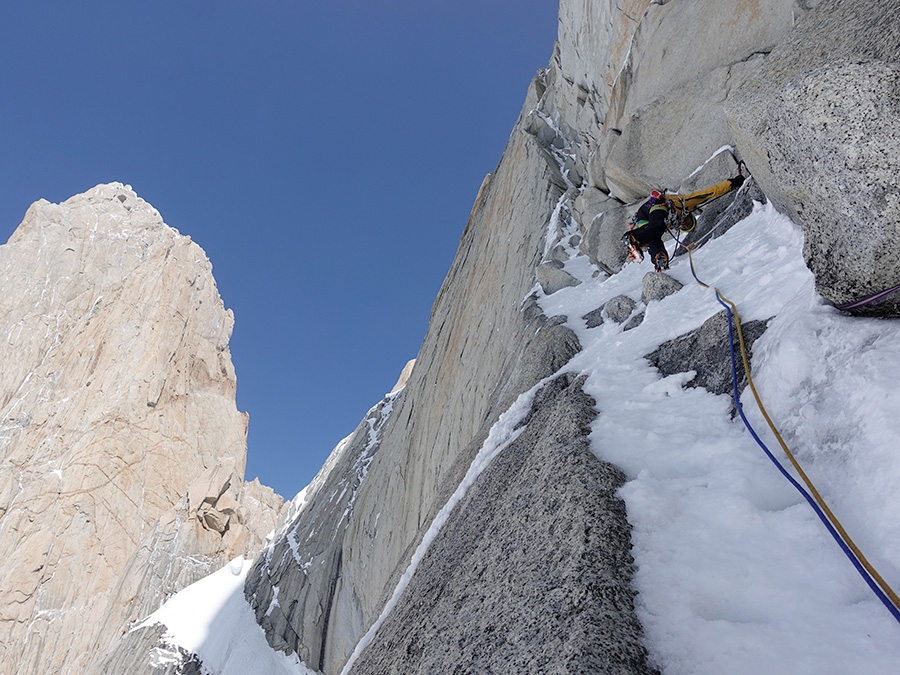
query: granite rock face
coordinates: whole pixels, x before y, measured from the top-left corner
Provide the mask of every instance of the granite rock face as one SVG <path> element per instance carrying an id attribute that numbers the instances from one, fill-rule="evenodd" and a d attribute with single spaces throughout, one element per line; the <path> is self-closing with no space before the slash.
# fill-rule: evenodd
<path id="1" fill-rule="evenodd" d="M 306 565 L 287 554 L 288 541 L 279 542 L 255 565 L 245 591 L 259 618 L 267 612 L 277 587 L 280 607 L 262 620 L 271 645 L 300 653 L 309 666 L 327 673 L 338 673 L 391 594 L 426 530 L 462 479 L 493 424 L 521 393 L 559 370 L 581 348 L 571 330 L 542 314 L 534 299 L 537 266 L 551 258 L 556 245 L 575 246 L 562 224 L 554 240 L 545 238 L 551 221 L 558 219 L 568 195 L 571 174 L 564 175 L 565 162 L 554 154 L 554 142 L 564 146 L 555 134 L 536 135 L 528 114 L 539 107 L 542 84 L 538 79 L 530 91 L 523 113 L 497 169 L 483 184 L 453 263 L 434 305 L 428 331 L 406 387 L 397 396 L 364 481 L 359 484 L 352 509 L 337 530 L 313 527 L 314 513 L 338 519 L 345 509 L 334 511 L 329 490 L 317 489 L 288 531 L 329 563 Z M 291 588 L 296 605 L 282 603 L 286 586 Z M 320 600 L 308 601 L 313 592 Z"/>
<path id="2" fill-rule="evenodd" d="M 549 114 L 577 132 L 573 150 L 588 184 L 620 204 L 633 202 L 644 197 L 652 187 L 678 188 L 682 180 L 733 140 L 722 106 L 733 86 L 790 32 L 795 17 L 805 14 L 804 4 L 785 0 L 742 1 L 726 5 L 710 0 L 686 3 L 637 0 L 621 3 L 598 3 L 587 0 L 561 0 L 558 46 L 547 72 L 553 91 Z"/>
<path id="3" fill-rule="evenodd" d="M 220 465 L 206 471 L 193 481 L 179 501 L 156 521 L 146 534 L 118 580 L 102 623 L 105 631 L 117 636 L 127 627 L 158 609 L 173 594 L 223 567 L 227 562 L 240 555 L 253 557 L 260 552 L 269 535 L 289 510 L 282 498 L 257 480 L 245 484 L 235 472 Z M 87 672 L 93 675 L 143 672 L 135 664 L 144 662 L 135 660 L 136 653 L 147 656 L 151 650 L 172 649 L 153 630 L 144 629 L 126 634 L 104 653 L 100 644 Z M 192 662 L 194 655 L 186 655 L 185 664 Z M 191 671 L 181 670 L 182 675 Z"/>
<path id="4" fill-rule="evenodd" d="M 770 164 L 773 176 L 790 199 L 794 217 L 804 226 L 806 263 L 816 276 L 818 292 L 839 305 L 900 283 L 900 177 L 900 136 L 893 121 L 900 117 L 900 64 L 877 63 L 871 64 L 845 63 L 826 66 L 789 81 L 769 110 L 769 131 L 779 142 L 770 144 Z M 897 299 L 879 310 L 894 314 L 900 306 Z"/>
<path id="5" fill-rule="evenodd" d="M 449 672 L 449 664 L 465 664 L 465 672 L 568 673 L 651 673 L 638 622 L 634 619 L 629 527 L 623 504 L 615 494 L 625 478 L 614 466 L 599 462 L 591 452 L 587 436 L 594 413 L 593 401 L 581 391 L 579 378 L 565 374 L 549 382 L 536 394 L 520 435 L 497 456 L 473 484 L 432 543 L 401 598 L 379 630 L 371 646 L 355 661 L 349 673 Z"/>
<path id="6" fill-rule="evenodd" d="M 682 289 L 683 285 L 678 280 L 663 272 L 651 272 L 644 275 L 642 282 L 642 300 L 644 304 L 648 304 L 653 301 L 660 301 Z"/>
<path id="7" fill-rule="evenodd" d="M 561 0 L 559 42 L 545 76 L 549 91 L 545 114 L 556 121 L 556 128 L 570 130 L 572 164 L 584 181 L 576 214 L 583 234 L 582 249 L 598 267 L 612 274 L 626 262 L 620 238 L 632 213 L 651 188 L 690 190 L 700 175 L 711 184 L 734 173 L 736 159 L 743 159 L 754 177 L 752 199 L 769 200 L 805 230 L 805 256 L 822 296 L 839 305 L 900 284 L 900 263 L 895 256 L 900 228 L 898 128 L 898 24 L 886 17 L 900 8 L 893 2 L 838 0 L 746 0 L 725 4 L 710 0 L 687 3 L 636 1 L 612 5 L 581 0 Z M 725 197 L 707 211 L 688 242 L 698 240 L 730 205 Z M 900 306 L 898 296 L 864 312 L 895 316 Z M 720 155 L 719 167 L 709 164 L 723 148 L 731 151 Z M 718 227 L 718 235 L 735 219 Z"/>
<path id="8" fill-rule="evenodd" d="M 141 549 L 151 556 L 158 551 L 150 542 L 175 522 L 160 520 L 177 505 L 203 470 L 243 477 L 247 417 L 235 408 L 235 376 L 227 347 L 234 319 L 218 296 L 208 259 L 197 245 L 164 224 L 157 212 L 125 185 L 102 185 L 58 205 L 42 201 L 34 204 L 0 253 L 0 276 L 4 290 L 0 305 L 0 426 L 0 552 L 5 562 L 0 577 L 0 671 L 14 673 L 81 673 L 122 634 L 128 621 L 141 617 L 143 598 L 159 593 L 148 588 L 147 570 L 137 562 Z M 260 545 L 263 537 L 249 533 L 243 523 L 242 482 L 236 477 L 229 500 L 221 493 L 202 515 L 186 505 L 182 516 L 206 543 L 190 552 L 213 559 Z M 170 592 L 210 570 L 206 567 L 195 574 L 176 573 L 162 592 Z"/>
<path id="9" fill-rule="evenodd" d="M 620 324 L 624 322 L 630 317 L 636 306 L 635 301 L 629 297 L 624 295 L 619 295 L 611 299 L 606 303 L 605 310 L 610 319 Z"/>
<path id="10" fill-rule="evenodd" d="M 439 292 L 415 367 L 334 452 L 317 478 L 283 512 L 278 497 L 241 481 L 246 420 L 233 408 L 234 377 L 226 347 L 232 320 L 217 297 L 203 252 L 163 225 L 155 213 L 123 186 L 102 186 L 67 205 L 37 204 L 0 255 L 8 295 L 0 301 L 9 368 L 0 372 L 0 454 L 0 550 L 17 562 L 0 577 L 0 621 L 12 639 L 3 642 L 1 663 L 23 663 L 23 672 L 56 672 L 64 663 L 75 672 L 151 672 L 144 657 L 162 638 L 156 626 L 131 633 L 110 652 L 105 648 L 125 623 L 153 609 L 163 595 L 197 577 L 229 550 L 254 549 L 266 524 L 278 521 L 276 536 L 249 574 L 244 593 L 273 648 L 294 652 L 324 675 L 340 673 L 395 592 L 428 528 L 460 485 L 495 423 L 525 391 L 540 388 L 519 436 L 483 471 L 454 511 L 351 672 L 445 672 L 460 665 L 483 671 L 649 672 L 632 603 L 628 524 L 615 492 L 622 475 L 590 454 L 585 429 L 594 414 L 577 376 L 565 371 L 581 345 L 563 317 L 545 317 L 535 299 L 577 284 L 570 259 L 584 253 L 599 274 L 617 274 L 626 260 L 621 238 L 630 217 L 652 187 L 688 191 L 733 175 L 742 159 L 752 175 L 743 188 L 705 207 L 685 244 L 703 245 L 767 199 L 805 229 L 807 261 L 823 296 L 839 303 L 900 283 L 898 248 L 898 28 L 895 0 L 755 0 L 683 2 L 560 0 L 559 38 L 548 66 L 535 77 L 500 163 L 480 188 L 453 264 Z M 707 366 L 725 362 L 727 323 L 720 315 L 647 356 L 665 374 L 694 370 L 693 385 L 721 394 L 730 388 L 730 374 Z M 624 321 L 623 334 L 644 320 L 635 301 L 618 298 L 583 316 L 586 325 Z M 652 272 L 644 278 L 644 305 L 680 289 L 676 279 Z M 87 612 L 107 617 L 84 647 L 72 637 Z M 84 600 L 66 580 L 93 565 Z M 192 654 L 179 654 L 182 671 L 200 668 Z M 744 327 L 751 343 L 766 327 L 752 322 Z M 894 315 L 896 299 L 872 311 Z M 93 553 L 102 537 L 105 558 Z"/>
<path id="11" fill-rule="evenodd" d="M 182 648 L 169 645 L 165 642 L 166 627 L 161 624 L 136 628 L 128 632 L 116 646 L 115 651 L 99 664 L 94 672 L 98 675 L 119 675 L 123 673 L 139 673 L 143 675 L 204 675 L 203 665 L 199 657 Z"/>
<path id="12" fill-rule="evenodd" d="M 896 122 L 900 106 L 900 27 L 892 18 L 900 8 L 896 2 L 824 0 L 799 17 L 791 33 L 736 87 L 725 108 L 737 144 L 761 188 L 779 210 L 785 212 L 805 231 L 804 255 L 821 294 L 837 304 L 845 303 L 900 284 L 900 262 L 894 254 L 900 242 L 900 131 Z M 869 311 L 896 316 L 900 307 L 897 298 Z"/>
<path id="13" fill-rule="evenodd" d="M 343 572 L 343 536 L 355 511 L 360 488 L 380 447 L 400 389 L 373 407 L 354 432 L 335 448 L 323 469 L 295 502 L 298 513 L 277 534 L 274 542 L 259 559 L 248 577 L 245 589 L 246 598 L 255 609 L 257 620 L 270 637 L 270 643 L 274 649 L 295 651 L 307 665 L 320 669 L 324 662 L 328 639 L 337 629 L 328 624 L 334 616 L 335 584 Z M 305 638 L 301 643 L 293 637 L 299 634 Z"/>
<path id="14" fill-rule="evenodd" d="M 555 261 L 550 261 L 540 264 L 536 269 L 537 280 L 546 295 L 550 295 L 564 288 L 569 287 L 577 286 L 580 282 L 563 269 L 562 263 Z"/>
<path id="15" fill-rule="evenodd" d="M 660 372 L 664 377 L 677 373 L 693 371 L 695 376 L 685 385 L 691 387 L 703 387 L 712 393 L 733 395 L 733 377 L 731 368 L 730 339 L 727 313 L 723 310 L 711 317 L 695 330 L 662 344 L 646 357 Z M 765 321 L 751 321 L 742 324 L 742 332 L 750 359 L 752 346 L 765 331 L 767 326 Z M 736 365 L 739 393 L 747 386 L 747 377 L 739 351 L 736 355 Z M 739 339 L 735 331 L 736 344 Z"/>

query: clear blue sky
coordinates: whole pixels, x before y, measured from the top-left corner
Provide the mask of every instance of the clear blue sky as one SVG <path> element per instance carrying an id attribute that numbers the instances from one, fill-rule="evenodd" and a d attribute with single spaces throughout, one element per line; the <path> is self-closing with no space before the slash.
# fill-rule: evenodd
<path id="1" fill-rule="evenodd" d="M 236 317 L 231 351 L 238 377 L 238 407 L 251 415 L 247 473 L 290 498 L 313 478 L 331 449 L 392 386 L 405 362 L 417 355 L 433 301 L 448 269 L 482 178 L 496 167 L 533 75 L 548 63 L 556 34 L 557 3 L 552 0 L 265 0 L 257 2 L 187 0 L 51 2 L 4 2 L 0 16 L 0 241 L 6 241 L 32 202 L 42 197 L 58 203 L 99 183 L 123 181 L 158 209 L 167 223 L 201 244 L 212 262 L 219 292 Z"/>

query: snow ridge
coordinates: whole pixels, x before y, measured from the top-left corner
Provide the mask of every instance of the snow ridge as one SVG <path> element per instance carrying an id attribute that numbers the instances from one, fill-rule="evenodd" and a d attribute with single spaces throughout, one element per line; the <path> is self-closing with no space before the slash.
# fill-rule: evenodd
<path id="1" fill-rule="evenodd" d="M 399 581 L 380 615 L 361 639 L 341 671 L 341 675 L 346 675 L 361 654 L 371 642 L 384 621 L 396 605 L 411 580 L 424 556 L 457 505 L 465 496 L 471 486 L 491 461 L 521 434 L 525 427 L 521 423 L 529 411 L 535 394 L 551 378 L 545 378 L 518 397 L 508 410 L 504 412 L 492 427 L 486 439 L 459 485 L 453 494 L 435 517 L 414 553 L 406 570 Z"/>

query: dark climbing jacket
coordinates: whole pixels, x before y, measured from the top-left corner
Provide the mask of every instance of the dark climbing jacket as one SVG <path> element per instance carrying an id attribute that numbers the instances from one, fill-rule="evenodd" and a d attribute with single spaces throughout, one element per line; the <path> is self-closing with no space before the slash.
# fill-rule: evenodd
<path id="1" fill-rule="evenodd" d="M 645 202 L 641 206 L 632 218 L 632 227 L 637 228 L 641 227 L 649 223 L 650 213 L 654 206 L 658 206 L 665 203 L 664 197 L 654 190 L 654 194 Z"/>

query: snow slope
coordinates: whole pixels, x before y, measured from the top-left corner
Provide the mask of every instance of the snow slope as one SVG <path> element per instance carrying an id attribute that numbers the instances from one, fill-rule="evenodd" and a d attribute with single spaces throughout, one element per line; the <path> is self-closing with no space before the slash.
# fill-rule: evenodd
<path id="1" fill-rule="evenodd" d="M 172 649 L 155 648 L 151 654 L 152 664 L 161 666 L 180 662 L 178 647 L 191 654 L 197 654 L 203 665 L 204 672 L 219 675 L 245 675 L 252 673 L 271 675 L 314 675 L 314 671 L 305 667 L 295 655 L 288 655 L 272 650 L 267 643 L 263 630 L 256 622 L 254 613 L 244 598 L 243 584 L 252 562 L 239 557 L 220 570 L 175 594 L 158 610 L 135 628 L 163 623 L 168 629 L 163 639 Z"/>
<path id="2" fill-rule="evenodd" d="M 584 283 L 540 299 L 546 315 L 564 314 L 585 348 L 567 367 L 590 374 L 585 389 L 596 400 L 599 413 L 592 430 L 593 452 L 625 470 L 629 480 L 621 490 L 633 528 L 638 609 L 651 655 L 666 675 L 900 673 L 900 626 L 868 588 L 799 493 L 781 476 L 739 421 L 730 419 L 730 399 L 683 386 L 692 374 L 662 377 L 643 357 L 665 341 L 690 331 L 721 309 L 713 291 L 695 283 L 686 256 L 675 259 L 669 274 L 684 284 L 683 290 L 661 301 L 650 301 L 643 324 L 625 334 L 612 320 L 588 330 L 580 317 L 622 293 L 640 302 L 641 278 L 652 269 L 649 262 L 628 265 L 612 278 L 591 279 L 592 269 L 578 256 L 566 268 Z M 900 587 L 900 403 L 900 322 L 846 317 L 821 301 L 802 259 L 802 232 L 770 206 L 758 205 L 752 215 L 693 255 L 698 276 L 737 304 L 742 320 L 775 318 L 753 350 L 752 373 L 763 401 L 795 456 L 866 556 L 895 590 Z M 777 457 L 784 457 L 748 391 L 741 398 L 750 423 Z"/>

